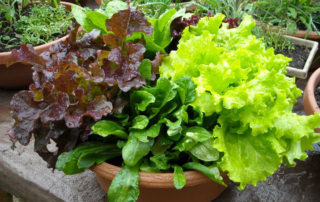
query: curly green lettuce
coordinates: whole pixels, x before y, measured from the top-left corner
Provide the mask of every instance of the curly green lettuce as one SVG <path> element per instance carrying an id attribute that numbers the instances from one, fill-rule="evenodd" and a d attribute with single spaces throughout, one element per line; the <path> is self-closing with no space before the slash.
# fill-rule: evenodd
<path id="1" fill-rule="evenodd" d="M 292 60 L 280 54 L 275 56 L 273 48 L 266 50 L 261 40 L 252 35 L 251 31 L 255 24 L 251 16 L 245 15 L 242 22 L 238 28 L 228 29 L 228 25 L 221 21 L 225 18 L 221 13 L 214 17 L 208 18 L 202 18 L 197 26 L 190 26 L 184 30 L 177 51 L 172 51 L 169 57 L 165 58 L 160 69 L 160 75 L 175 80 L 184 76 L 189 76 L 196 85 L 197 99 L 189 105 L 198 108 L 208 116 L 214 113 L 219 115 L 218 124 L 213 131 L 214 140 L 212 146 L 225 154 L 217 165 L 223 171 L 228 171 L 230 179 L 240 183 L 239 189 L 243 189 L 249 184 L 256 185 L 259 181 L 263 181 L 272 174 L 284 163 L 291 167 L 295 166 L 294 159 L 304 160 L 307 156 L 305 149 L 313 150 L 312 144 L 320 140 L 320 135 L 314 133 L 314 129 L 320 127 L 320 117 L 318 113 L 313 116 L 299 116 L 291 112 L 297 97 L 301 96 L 301 91 L 295 86 L 295 78 L 290 78 L 285 76 L 287 64 Z"/>

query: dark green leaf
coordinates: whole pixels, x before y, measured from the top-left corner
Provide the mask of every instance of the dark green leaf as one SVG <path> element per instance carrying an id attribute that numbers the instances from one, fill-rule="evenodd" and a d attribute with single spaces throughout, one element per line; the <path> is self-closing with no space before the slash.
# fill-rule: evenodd
<path id="1" fill-rule="evenodd" d="M 179 78 L 173 82 L 179 86 L 177 89 L 178 92 L 182 102 L 182 104 L 188 104 L 193 102 L 196 98 L 196 86 L 194 83 L 191 79 L 191 77 L 186 76 Z"/>
<path id="2" fill-rule="evenodd" d="M 174 167 L 174 185 L 176 189 L 181 189 L 185 186 L 186 182 L 186 178 L 182 168 L 179 166 L 177 165 L 172 166 Z"/>
<path id="3" fill-rule="evenodd" d="M 199 163 L 190 162 L 185 164 L 182 167 L 186 169 L 191 169 L 196 170 L 202 173 L 208 177 L 212 180 L 226 187 L 225 182 L 224 184 L 223 179 L 220 175 L 220 172 L 218 168 L 216 167 L 207 167 Z"/>
<path id="4" fill-rule="evenodd" d="M 133 166 L 137 164 L 137 162 L 149 153 L 151 149 L 154 142 L 154 138 L 149 138 L 149 142 L 144 143 L 142 142 L 137 138 L 135 136 L 133 133 L 130 133 L 129 138 L 126 144 L 123 148 L 122 151 L 122 155 L 125 163 L 129 166 Z"/>
<path id="5" fill-rule="evenodd" d="M 163 154 L 167 151 L 168 147 L 169 149 L 170 147 L 173 142 L 173 141 L 170 140 L 163 135 L 160 135 L 156 140 L 154 145 L 153 146 L 151 152 L 154 154 L 152 155 L 157 155 L 159 156 Z M 164 142 L 165 144 L 162 143 Z"/>
<path id="6" fill-rule="evenodd" d="M 92 128 L 92 129 L 94 133 L 99 135 L 103 137 L 107 137 L 109 135 L 114 135 L 121 138 L 126 139 L 128 138 L 127 133 L 126 135 L 125 129 L 118 124 L 112 121 L 109 121 L 104 120 L 97 122 Z"/>
<path id="7" fill-rule="evenodd" d="M 154 173 L 159 173 L 161 172 L 159 168 L 155 165 L 155 163 L 150 161 L 147 159 L 146 158 L 140 166 L 140 170 L 141 172 Z"/>
<path id="8" fill-rule="evenodd" d="M 99 164 L 100 164 L 106 161 L 107 160 L 121 155 L 121 150 L 117 149 L 111 149 L 113 150 L 109 150 L 98 153 L 92 153 L 81 155 L 79 158 L 78 167 L 81 168 L 90 168 L 94 163 Z"/>
<path id="9" fill-rule="evenodd" d="M 127 141 L 124 141 L 118 140 L 117 145 L 118 148 L 123 148 L 125 146 L 126 142 Z"/>
<path id="10" fill-rule="evenodd" d="M 127 165 L 123 167 L 113 180 L 110 186 L 108 193 L 108 201 L 111 202 L 134 202 L 138 199 L 139 193 L 139 166 L 138 164 L 132 167 L 127 166 Z"/>
<path id="11" fill-rule="evenodd" d="M 154 162 L 159 169 L 166 170 L 170 168 L 171 166 L 171 164 L 169 164 L 169 161 L 175 157 L 171 156 L 167 156 L 164 154 L 160 156 L 153 156 L 149 159 L 153 162 Z"/>

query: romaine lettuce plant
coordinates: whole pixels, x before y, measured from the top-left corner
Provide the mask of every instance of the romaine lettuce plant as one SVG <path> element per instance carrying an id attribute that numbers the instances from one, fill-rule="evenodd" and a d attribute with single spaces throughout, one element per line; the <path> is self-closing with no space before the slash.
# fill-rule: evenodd
<path id="1" fill-rule="evenodd" d="M 13 51 L 9 63 L 24 62 L 34 65 L 34 84 L 30 84 L 30 90 L 21 92 L 14 96 L 10 106 L 16 124 L 8 133 L 13 141 L 27 145 L 33 133 L 35 138 L 35 151 L 47 161 L 50 167 L 55 167 L 67 174 L 74 174 L 82 172 L 96 163 L 108 162 L 123 167 L 111 184 L 108 194 L 108 201 L 136 201 L 139 195 L 139 172 L 174 172 L 174 186 L 179 190 L 187 183 L 183 171 L 190 170 L 198 170 L 214 181 L 225 186 L 219 171 L 226 171 L 232 180 L 240 183 L 239 189 L 243 189 L 249 184 L 255 185 L 273 173 L 283 163 L 290 167 L 295 165 L 294 159 L 304 160 L 307 156 L 305 149 L 313 149 L 311 144 L 320 140 L 320 135 L 314 133 L 314 128 L 320 127 L 320 115 L 308 116 L 299 116 L 291 112 L 294 103 L 301 92 L 295 85 L 294 78 L 289 78 L 284 75 L 290 59 L 280 55 L 275 55 L 272 49 L 265 50 L 263 42 L 252 35 L 251 31 L 255 24 L 250 16 L 245 15 L 239 27 L 229 29 L 229 23 L 223 23 L 225 16 L 221 14 L 203 18 L 184 29 L 177 49 L 165 57 L 158 52 L 155 58 L 145 58 L 148 43 L 154 42 L 165 50 L 170 43 L 155 42 L 162 34 L 157 35 L 155 30 L 170 36 L 170 27 L 164 19 L 171 20 L 178 10 L 167 16 L 150 23 L 141 12 L 128 6 L 128 10 L 122 10 L 109 17 L 104 19 L 105 31 L 93 29 L 81 39 L 76 41 L 76 32 L 79 24 L 75 23 L 69 30 L 70 34 L 68 41 L 58 43 L 51 47 L 51 52 L 46 52 L 39 56 L 27 45 L 22 45 L 20 51 Z M 52 153 L 46 148 L 50 140 L 55 141 L 59 150 Z M 148 42 L 148 37 L 157 37 Z"/>

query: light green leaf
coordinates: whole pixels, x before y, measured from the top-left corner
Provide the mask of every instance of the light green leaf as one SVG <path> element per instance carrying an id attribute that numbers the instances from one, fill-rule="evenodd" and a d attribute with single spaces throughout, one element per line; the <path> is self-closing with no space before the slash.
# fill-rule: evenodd
<path id="1" fill-rule="evenodd" d="M 290 34 L 295 34 L 297 30 L 298 30 L 297 25 L 295 21 L 289 19 L 288 21 L 287 19 L 287 25 L 286 23 L 287 30 L 288 30 Z"/>
<path id="2" fill-rule="evenodd" d="M 176 165 L 173 166 L 174 170 L 174 185 L 176 189 L 181 189 L 185 186 L 186 182 L 186 178 L 182 168 L 180 166 Z"/>
<path id="3" fill-rule="evenodd" d="M 126 166 L 123 167 L 113 180 L 108 191 L 108 201 L 111 202 L 135 202 L 138 198 L 140 192 L 139 191 L 139 166 L 138 164 L 132 167 Z"/>
<path id="4" fill-rule="evenodd" d="M 121 10 L 126 10 L 127 8 L 127 3 L 119 0 L 112 0 L 114 1 L 109 1 L 105 9 L 105 12 L 108 17 L 111 18 L 113 14 L 114 14 Z"/>
<path id="5" fill-rule="evenodd" d="M 138 115 L 140 116 L 136 116 L 133 120 L 133 124 L 131 128 L 139 129 L 143 129 L 148 125 L 149 121 L 149 120 L 146 116 L 142 115 Z"/>
<path id="6" fill-rule="evenodd" d="M 84 22 L 86 17 L 86 13 L 83 9 L 78 6 L 72 5 L 72 14 L 78 23 L 83 27 L 84 27 Z"/>
<path id="7" fill-rule="evenodd" d="M 128 135 L 126 133 L 124 128 L 115 122 L 111 121 L 101 120 L 103 121 L 98 121 L 97 124 L 96 122 L 92 128 L 93 132 L 103 137 L 106 137 L 110 135 L 114 135 L 121 138 L 126 139 L 128 138 Z"/>
<path id="8" fill-rule="evenodd" d="M 210 139 L 205 142 L 199 142 L 188 151 L 200 160 L 207 161 L 215 161 L 219 159 L 219 151 L 213 147 L 213 139 Z"/>
<path id="9" fill-rule="evenodd" d="M 136 91 L 131 94 L 130 97 L 130 105 L 133 110 L 138 114 L 139 114 L 139 111 L 145 111 L 147 107 L 150 104 L 155 102 L 156 98 L 150 93 L 146 91 L 140 90 L 141 91 Z"/>
<path id="10" fill-rule="evenodd" d="M 294 19 L 298 18 L 297 17 L 297 13 L 295 9 L 291 7 L 288 7 L 289 12 L 290 10 L 291 15 L 293 18 Z"/>
<path id="11" fill-rule="evenodd" d="M 139 67 L 139 72 L 141 75 L 143 77 L 148 80 L 152 79 L 151 78 L 151 64 L 150 60 L 146 59 L 144 59 L 141 63 L 141 65 Z"/>

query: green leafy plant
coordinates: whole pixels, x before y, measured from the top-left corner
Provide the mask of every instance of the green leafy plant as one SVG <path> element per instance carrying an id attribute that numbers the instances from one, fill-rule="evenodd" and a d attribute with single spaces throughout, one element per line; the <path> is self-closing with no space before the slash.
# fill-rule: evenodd
<path id="1" fill-rule="evenodd" d="M 51 3 L 49 4 L 42 4 L 36 5 L 35 3 L 31 6 L 27 6 L 31 3 L 29 0 L 15 1 L 7 0 L 6 2 L 2 0 L 0 2 L 3 8 L 1 13 L 4 13 L 6 20 L 1 23 L 3 25 L 7 27 L 1 31 L 0 39 L 2 50 L 9 50 L 18 46 L 22 43 L 29 44 L 38 45 L 50 42 L 65 35 L 65 31 L 67 27 L 71 25 L 72 21 L 71 22 L 72 15 L 65 10 L 64 6 L 58 5 L 61 0 L 45 1 L 40 1 Z M 18 1 L 20 3 L 18 6 Z"/>
<path id="2" fill-rule="evenodd" d="M 65 34 L 65 31 L 72 23 L 71 19 L 73 15 L 67 14 L 64 5 L 58 5 L 57 7 L 53 7 L 46 4 L 42 5 L 36 5 L 34 4 L 30 11 L 29 16 L 21 16 L 19 20 L 14 24 L 15 30 L 20 34 L 15 34 L 20 40 L 21 43 L 26 44 L 32 44 L 34 45 L 47 43 L 55 39 L 56 35 L 60 36 Z"/>
<path id="3" fill-rule="evenodd" d="M 270 27 L 270 25 L 263 25 L 264 27 L 263 29 L 261 25 L 257 25 L 257 26 L 253 28 L 252 33 L 258 38 L 262 38 L 263 42 L 265 45 L 267 49 L 272 48 L 275 50 L 275 53 L 281 53 L 285 50 L 294 50 L 294 45 L 289 39 L 285 37 L 286 31 L 286 30 L 280 27 L 274 28 L 275 27 Z"/>
<path id="4" fill-rule="evenodd" d="M 312 16 L 319 16 L 320 6 L 320 2 L 314 2 L 310 0 L 280 0 L 282 1 L 274 0 L 259 0 L 253 3 L 256 8 L 254 14 L 259 21 L 263 23 L 267 23 L 271 25 L 275 25 L 285 27 L 287 32 L 291 34 L 295 34 L 298 29 L 298 26 L 305 25 L 307 33 L 305 37 L 307 37 L 310 31 L 316 31 L 320 35 L 317 28 L 320 25 L 318 20 Z"/>
<path id="5" fill-rule="evenodd" d="M 244 189 L 248 184 L 255 185 L 273 173 L 284 163 L 290 167 L 296 166 L 295 159 L 302 160 L 307 158 L 306 149 L 312 150 L 312 144 L 320 140 L 320 135 L 314 132 L 314 128 L 320 128 L 320 115 L 300 116 L 292 113 L 293 105 L 301 94 L 301 90 L 296 87 L 294 78 L 285 77 L 286 67 L 291 59 L 279 55 L 275 55 L 273 49 L 266 49 L 261 39 L 257 39 L 252 33 L 255 24 L 251 16 L 245 15 L 239 27 L 229 29 L 229 23 L 222 23 L 225 18 L 224 14 L 217 14 L 213 17 L 205 17 L 187 27 L 183 31 L 176 50 L 171 50 L 170 55 L 163 55 L 159 52 L 151 57 L 145 55 L 153 43 L 166 49 L 165 44 L 157 43 L 157 38 L 170 36 L 170 23 L 166 22 L 181 11 L 167 10 L 159 19 L 146 19 L 143 13 L 127 4 L 127 9 L 118 11 L 110 17 L 103 13 L 108 18 L 101 18 L 94 23 L 100 30 L 94 28 L 81 39 L 76 40 L 76 34 L 80 24 L 74 23 L 67 41 L 53 45 L 49 51 L 40 55 L 35 54 L 30 45 L 21 45 L 20 51 L 14 50 L 9 61 L 8 65 L 18 62 L 34 64 L 34 81 L 29 90 L 20 92 L 14 96 L 10 104 L 10 108 L 16 123 L 8 133 L 13 142 L 18 141 L 24 145 L 28 144 L 33 134 L 35 138 L 35 150 L 49 165 L 71 175 L 82 172 L 96 163 L 113 162 L 122 167 L 109 188 L 108 197 L 109 202 L 122 201 L 137 201 L 139 194 L 139 171 L 156 173 L 161 172 L 172 172 L 174 176 L 174 186 L 180 190 L 187 183 L 183 171 L 194 170 L 201 172 L 217 183 L 225 185 L 219 172 L 227 172 L 231 180 L 240 183 L 239 189 Z M 85 10 L 77 10 L 84 13 L 77 17 L 84 25 L 88 19 L 94 21 Z M 58 151 L 50 152 L 47 148 L 50 139 L 57 143 Z"/>

